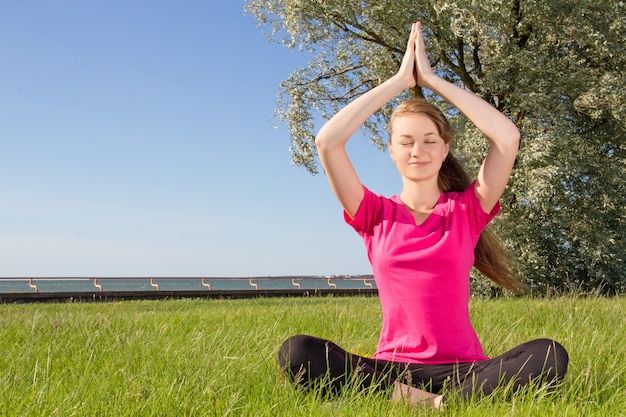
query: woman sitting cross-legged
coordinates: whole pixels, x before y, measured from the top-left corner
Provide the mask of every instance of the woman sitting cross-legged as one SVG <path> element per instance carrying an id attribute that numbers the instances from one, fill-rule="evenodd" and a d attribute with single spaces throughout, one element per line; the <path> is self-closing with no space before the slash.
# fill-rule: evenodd
<path id="1" fill-rule="evenodd" d="M 316 143 L 321 162 L 333 191 L 344 210 L 345 221 L 363 238 L 372 267 L 382 307 L 383 323 L 376 351 L 372 358 L 349 353 L 331 341 L 305 335 L 297 335 L 285 340 L 279 352 L 279 364 L 296 384 L 307 388 L 325 381 L 330 393 L 339 392 L 345 384 L 392 390 L 394 398 L 402 398 L 413 404 L 426 403 L 441 409 L 447 395 L 475 396 L 488 395 L 496 388 L 509 385 L 516 389 L 532 383 L 552 386 L 560 381 L 567 372 L 568 354 L 561 345 L 550 339 L 531 340 L 493 358 L 486 357 L 471 323 L 468 306 L 470 269 L 475 266 L 499 285 L 514 290 L 520 286 L 504 263 L 505 253 L 494 238 L 484 229 L 500 210 L 499 200 L 507 184 L 519 147 L 519 130 L 509 119 L 481 98 L 437 76 L 432 70 L 426 54 L 420 24 L 416 22 L 412 27 L 403 61 L 397 74 L 353 101 L 331 118 L 317 134 Z M 404 90 L 417 85 L 430 89 L 457 108 L 488 138 L 490 146 L 477 177 L 471 181 L 451 151 L 451 128 L 443 113 L 424 99 L 412 99 L 398 105 L 389 121 L 389 152 L 402 178 L 403 188 L 400 195 L 388 198 L 374 194 L 361 183 L 346 153 L 345 146 L 350 136 L 376 111 Z"/>

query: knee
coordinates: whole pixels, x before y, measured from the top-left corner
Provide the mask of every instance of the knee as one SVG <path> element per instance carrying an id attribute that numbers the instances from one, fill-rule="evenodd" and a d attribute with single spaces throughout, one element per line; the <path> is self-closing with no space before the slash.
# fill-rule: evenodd
<path id="1" fill-rule="evenodd" d="M 288 374 L 293 381 L 314 379 L 324 375 L 328 370 L 327 355 L 328 357 L 328 341 L 311 336 L 299 334 L 291 337 L 284 341 L 279 350 L 278 358 L 281 369 Z"/>
<path id="2" fill-rule="evenodd" d="M 290 337 L 284 341 L 279 350 L 278 355 L 279 364 L 283 370 L 293 367 L 298 367 L 305 364 L 309 361 L 314 339 L 312 336 L 299 334 Z"/>
<path id="3" fill-rule="evenodd" d="M 559 343 L 550 339 L 538 339 L 532 342 L 535 346 L 535 353 L 537 360 L 541 361 L 542 368 L 545 380 L 559 381 L 563 379 L 567 371 L 569 359 L 566 349 Z"/>

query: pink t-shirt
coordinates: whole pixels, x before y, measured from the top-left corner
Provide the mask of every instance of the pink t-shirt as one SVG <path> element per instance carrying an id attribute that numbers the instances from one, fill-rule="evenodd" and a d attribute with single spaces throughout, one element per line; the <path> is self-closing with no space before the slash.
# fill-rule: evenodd
<path id="1" fill-rule="evenodd" d="M 482 347 L 470 321 L 468 305 L 470 296 L 469 273 L 474 261 L 474 249 L 481 231 L 499 211 L 499 204 L 488 214 L 481 209 L 473 183 L 463 192 L 443 193 L 432 212 L 420 226 L 416 225 L 413 217 L 398 196 L 388 198 L 376 195 L 366 188 L 364 199 L 353 219 L 344 213 L 345 220 L 363 237 L 372 266 L 382 308 L 383 323 L 376 353 L 372 356 L 377 359 L 405 362 L 437 364 L 474 361 L 488 359 L 483 353 Z"/>

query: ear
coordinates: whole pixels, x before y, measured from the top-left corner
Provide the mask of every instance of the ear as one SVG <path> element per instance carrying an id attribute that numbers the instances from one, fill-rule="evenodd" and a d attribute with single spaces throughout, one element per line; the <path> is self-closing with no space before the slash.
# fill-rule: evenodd
<path id="1" fill-rule="evenodd" d="M 450 149 L 450 144 L 448 143 L 449 144 L 445 144 L 444 157 L 444 159 L 446 159 L 449 153 Z"/>

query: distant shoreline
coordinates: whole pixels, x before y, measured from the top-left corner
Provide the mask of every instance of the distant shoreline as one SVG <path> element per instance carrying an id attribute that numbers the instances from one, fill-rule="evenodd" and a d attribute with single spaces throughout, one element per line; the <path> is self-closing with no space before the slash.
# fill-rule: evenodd
<path id="1" fill-rule="evenodd" d="M 71 301 L 69 302 L 112 301 L 131 299 L 213 298 L 240 298 L 335 295 L 378 295 L 372 275 L 315 275 L 313 276 L 267 276 L 245 277 L 68 277 L 0 277 L 0 303 L 14 302 Z"/>

